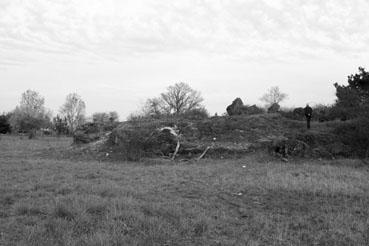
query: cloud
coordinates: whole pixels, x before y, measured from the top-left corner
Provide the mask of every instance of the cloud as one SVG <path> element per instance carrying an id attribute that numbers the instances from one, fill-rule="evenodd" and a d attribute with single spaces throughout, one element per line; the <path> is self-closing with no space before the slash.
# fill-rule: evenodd
<path id="1" fill-rule="evenodd" d="M 364 0 L 329 0 L 325 1 L 279 0 L 186 0 L 182 1 L 164 0 L 159 1 L 131 0 L 122 1 L 114 0 L 101 1 L 97 0 L 35 0 L 31 1 L 21 0 L 3 0 L 0 5 L 0 57 L 2 63 L 31 62 L 36 51 L 36 57 L 58 57 L 62 54 L 64 59 L 74 59 L 78 57 L 99 60 L 118 60 L 122 57 L 161 54 L 174 54 L 188 51 L 213 56 L 223 56 L 227 58 L 260 60 L 271 59 L 298 59 L 302 57 L 319 57 L 323 55 L 358 55 L 368 52 L 369 33 L 365 30 L 369 30 L 369 2 Z"/>

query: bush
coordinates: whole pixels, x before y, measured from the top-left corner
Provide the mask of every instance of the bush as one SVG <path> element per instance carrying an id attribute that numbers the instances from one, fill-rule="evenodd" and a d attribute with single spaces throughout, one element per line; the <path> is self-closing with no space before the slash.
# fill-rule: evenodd
<path id="1" fill-rule="evenodd" d="M 305 108 L 300 107 L 293 109 L 285 109 L 278 112 L 284 117 L 288 119 L 294 120 L 298 120 L 300 121 L 305 120 L 304 109 Z"/>
<path id="2" fill-rule="evenodd" d="M 350 115 L 350 110 L 340 107 L 335 106 L 337 105 L 315 105 L 317 106 L 313 107 L 313 111 L 312 120 L 315 121 L 323 122 L 336 120 L 338 119 L 343 121 L 352 118 Z M 300 107 L 298 107 L 292 110 L 291 109 L 287 110 L 280 111 L 281 115 L 286 118 L 294 120 L 304 121 L 306 119 L 305 117 L 304 108 Z"/>
<path id="3" fill-rule="evenodd" d="M 138 124 L 127 123 L 113 131 L 110 137 L 109 142 L 121 151 L 127 160 L 133 161 L 137 161 L 148 154 L 148 149 L 151 149 L 155 144 L 151 142 L 149 137 L 152 133 L 153 129 L 150 127 L 142 127 Z"/>
<path id="4" fill-rule="evenodd" d="M 4 115 L 0 115 L 0 133 L 2 134 L 6 134 L 11 132 L 11 127 L 9 121 L 9 117 L 11 116 L 7 115 L 3 114 Z"/>
<path id="5" fill-rule="evenodd" d="M 331 121 L 339 119 L 340 120 L 346 120 L 353 117 L 350 116 L 350 111 L 341 107 L 339 107 L 336 105 L 316 105 L 313 109 L 313 120 L 316 120 L 320 122 Z"/>
<path id="6" fill-rule="evenodd" d="M 79 144 L 89 143 L 100 139 L 101 132 L 100 129 L 99 125 L 95 123 L 86 123 L 78 127 L 73 136 L 74 142 L 74 143 Z"/>
<path id="7" fill-rule="evenodd" d="M 209 114 L 207 110 L 204 108 L 197 108 L 187 111 L 180 116 L 186 119 L 193 120 L 200 120 L 209 118 Z"/>
<path id="8" fill-rule="evenodd" d="M 346 123 L 339 126 L 333 132 L 340 138 L 341 142 L 351 148 L 351 153 L 358 156 L 363 157 L 368 157 L 369 151 L 369 117 L 360 118 Z"/>
<path id="9" fill-rule="evenodd" d="M 67 120 L 66 118 L 62 118 L 57 115 L 57 116 L 53 118 L 52 127 L 52 128 L 56 133 L 58 136 L 63 135 L 61 134 L 68 135 L 69 133 L 69 129 L 68 125 Z"/>
<path id="10" fill-rule="evenodd" d="M 114 111 L 110 112 L 106 112 L 94 113 L 92 117 L 93 121 L 93 123 L 97 125 L 99 127 L 100 131 L 104 131 L 104 132 L 108 131 L 112 131 L 115 127 L 117 127 L 119 123 L 118 120 L 119 116 L 117 115 L 119 114 Z"/>

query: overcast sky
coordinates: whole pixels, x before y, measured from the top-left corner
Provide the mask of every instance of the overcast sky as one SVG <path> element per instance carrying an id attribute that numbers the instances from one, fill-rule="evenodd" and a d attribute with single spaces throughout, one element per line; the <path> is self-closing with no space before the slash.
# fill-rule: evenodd
<path id="1" fill-rule="evenodd" d="M 241 97 L 245 104 L 263 104 L 258 100 L 269 87 L 277 85 L 290 96 L 282 106 L 303 106 L 307 103 L 334 103 L 334 82 L 345 83 L 349 74 L 357 72 L 358 65 L 369 69 L 369 0 L 167 0 L 0 0 L 0 111 L 11 111 L 19 102 L 21 93 L 28 89 L 36 90 L 46 98 L 46 106 L 56 114 L 69 92 L 77 92 L 85 100 L 88 114 L 99 111 L 117 111 L 123 119 L 138 108 L 147 98 L 156 96 L 168 86 L 177 82 L 186 82 L 203 94 L 205 105 L 210 112 L 222 114 L 235 97 Z"/>

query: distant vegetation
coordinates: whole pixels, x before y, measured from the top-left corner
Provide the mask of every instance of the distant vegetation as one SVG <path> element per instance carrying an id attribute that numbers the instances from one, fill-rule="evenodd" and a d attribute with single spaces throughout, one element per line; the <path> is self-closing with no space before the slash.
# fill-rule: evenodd
<path id="1" fill-rule="evenodd" d="M 57 116 L 52 119 L 52 112 L 45 107 L 45 99 L 36 91 L 28 90 L 22 94 L 20 103 L 13 111 L 0 116 L 0 133 L 27 133 L 32 138 L 39 132 L 43 134 L 68 135 L 74 135 L 76 143 L 86 143 L 100 139 L 107 133 L 117 128 L 123 129 L 119 124 L 117 112 L 95 112 L 89 121 L 85 114 L 86 104 L 78 94 L 72 93 L 68 95 Z M 330 128 L 335 137 L 339 138 L 344 147 L 350 146 L 351 150 L 362 155 L 369 155 L 369 126 L 369 73 L 360 67 L 359 72 L 348 77 L 348 83 L 344 85 L 335 84 L 337 100 L 333 105 L 314 105 L 313 110 L 313 121 L 323 122 L 346 121 L 346 124 L 331 124 Z M 147 120 L 157 121 L 145 130 L 153 131 L 152 126 L 160 127 L 167 126 L 173 127 L 185 124 L 187 129 L 196 126 L 199 135 L 194 140 L 201 141 L 205 125 L 215 126 L 221 121 L 224 126 L 224 132 L 228 132 L 227 127 L 236 131 L 245 131 L 244 127 L 231 125 L 230 119 L 226 117 L 222 120 L 216 120 L 217 117 L 211 117 L 203 104 L 204 99 L 199 92 L 186 83 L 181 82 L 170 86 L 157 97 L 149 98 L 139 112 L 131 115 L 126 123 L 135 126 L 143 126 Z M 259 99 L 267 104 L 265 108 L 254 105 L 245 104 L 240 98 L 236 98 L 226 109 L 228 117 L 232 117 L 254 115 L 262 115 L 266 113 L 276 113 L 289 120 L 300 121 L 305 120 L 304 111 L 302 107 L 291 109 L 281 109 L 280 104 L 288 95 L 281 92 L 278 86 L 273 86 Z M 143 131 L 137 135 L 136 141 L 141 141 L 139 135 L 142 133 L 142 141 L 147 141 L 147 132 Z M 264 128 L 259 124 L 255 130 Z M 181 129 L 179 135 L 187 130 Z"/>
<path id="2" fill-rule="evenodd" d="M 35 135 L 35 131 L 42 128 L 46 128 L 50 125 L 51 112 L 45 108 L 45 100 L 37 91 L 28 90 L 22 94 L 21 98 L 20 103 L 15 109 L 12 113 L 9 122 L 14 132 L 25 132 L 30 134 L 29 137 L 31 138 Z"/>
<path id="3" fill-rule="evenodd" d="M 0 115 L 0 133 L 2 134 L 6 134 L 11 132 L 11 127 L 9 119 L 10 119 L 11 115 L 11 113 L 6 113 L 8 114 L 2 113 L 4 114 Z"/>

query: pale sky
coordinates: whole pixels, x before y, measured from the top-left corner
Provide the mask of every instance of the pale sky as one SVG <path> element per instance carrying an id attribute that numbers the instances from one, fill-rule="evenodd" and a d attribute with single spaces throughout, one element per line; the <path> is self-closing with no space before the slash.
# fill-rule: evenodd
<path id="1" fill-rule="evenodd" d="M 128 114 L 137 110 L 147 98 L 154 97 L 176 82 L 185 82 L 203 93 L 205 107 L 212 113 L 222 114 L 235 97 L 240 97 L 247 104 L 263 104 L 258 99 L 272 86 L 277 86 L 290 97 L 281 106 L 303 106 L 307 103 L 334 103 L 334 82 L 345 83 L 349 74 L 357 72 L 359 65 L 369 69 L 369 0 L 171 0 L 0 0 L 0 112 L 13 110 L 19 102 L 21 93 L 28 89 L 36 90 L 45 98 L 47 107 L 56 114 L 69 92 L 77 92 L 86 101 L 87 113 L 116 110 L 123 121 Z"/>

